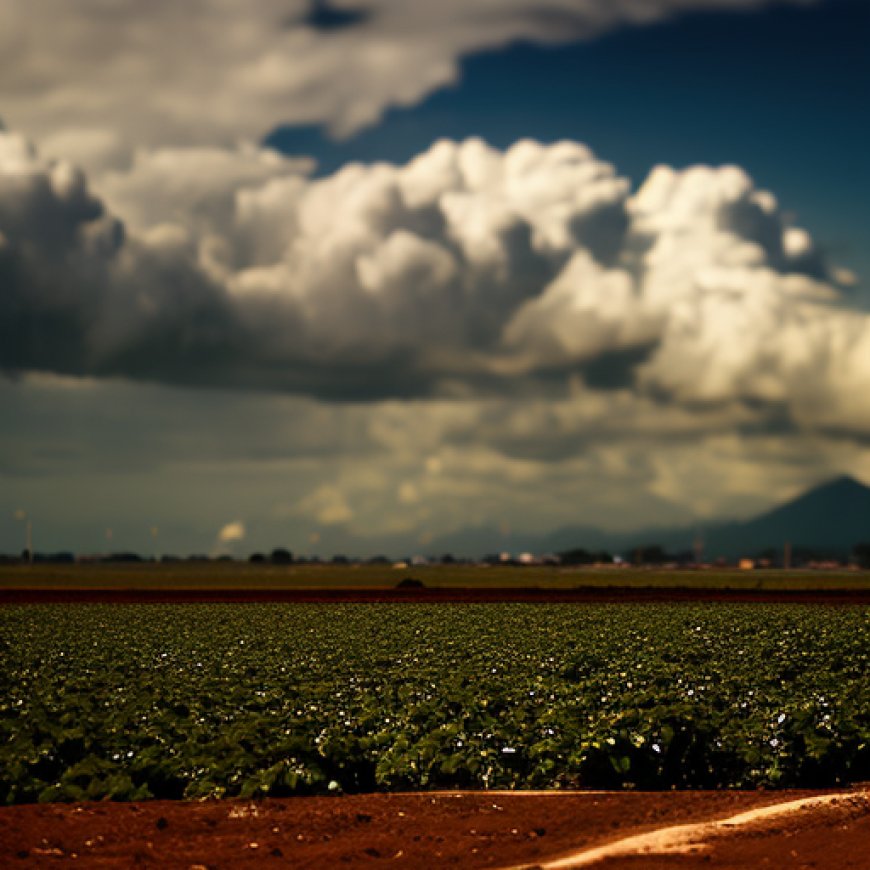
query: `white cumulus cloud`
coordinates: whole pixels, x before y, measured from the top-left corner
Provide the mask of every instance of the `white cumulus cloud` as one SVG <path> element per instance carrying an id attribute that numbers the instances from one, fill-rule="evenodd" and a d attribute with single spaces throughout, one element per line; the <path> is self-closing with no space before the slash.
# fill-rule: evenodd
<path id="1" fill-rule="evenodd" d="M 771 193 L 759 189 L 739 167 L 656 168 L 637 190 L 582 144 L 519 142 L 503 153 L 478 140 L 438 142 L 406 165 L 351 165 L 324 179 L 310 179 L 306 165 L 255 147 L 142 150 L 129 166 L 101 174 L 98 198 L 82 173 L 67 162 L 42 159 L 19 135 L 0 132 L 0 262 L 1 364 L 8 369 L 94 375 L 116 374 L 171 383 L 278 390 L 334 399 L 503 395 L 565 396 L 577 382 L 594 391 L 624 389 L 672 406 L 764 405 L 795 425 L 868 430 L 870 422 L 858 398 L 870 388 L 870 317 L 851 306 L 841 271 L 829 264 L 807 231 L 792 224 Z"/>
<path id="2" fill-rule="evenodd" d="M 244 523 L 240 521 L 233 521 L 224 525 L 220 530 L 218 534 L 218 541 L 225 544 L 230 544 L 244 540 L 248 534 Z"/>

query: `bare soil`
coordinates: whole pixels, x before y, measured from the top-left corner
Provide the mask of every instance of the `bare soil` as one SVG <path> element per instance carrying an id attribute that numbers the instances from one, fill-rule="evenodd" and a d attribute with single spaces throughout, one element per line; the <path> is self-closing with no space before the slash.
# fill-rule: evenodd
<path id="1" fill-rule="evenodd" d="M 822 870 L 867 870 L 870 866 L 870 816 L 867 801 L 845 799 L 829 807 L 803 810 L 791 815 L 756 826 L 711 838 L 707 846 L 694 853 L 662 855 L 640 855 L 610 859 L 600 864 L 611 870 L 677 870 L 681 868 L 765 868 L 791 870 L 802 868 L 818 868 Z"/>
<path id="2" fill-rule="evenodd" d="M 0 808 L 0 866 L 148 867 L 185 868 L 287 867 L 302 868 L 404 868 L 537 866 L 582 849 L 667 826 L 723 818 L 754 808 L 814 794 L 806 791 L 756 792 L 581 793 L 445 793 L 385 794 L 247 801 L 114 803 L 29 805 Z M 715 842 L 711 851 L 702 854 L 609 859 L 599 865 L 611 868 L 770 867 L 870 868 L 870 822 L 866 802 L 845 801 L 823 811 L 803 812 Z"/>

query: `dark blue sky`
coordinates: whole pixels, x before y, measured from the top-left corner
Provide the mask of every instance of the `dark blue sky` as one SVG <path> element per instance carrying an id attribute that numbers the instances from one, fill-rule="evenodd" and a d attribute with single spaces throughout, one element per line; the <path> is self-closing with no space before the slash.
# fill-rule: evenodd
<path id="1" fill-rule="evenodd" d="M 556 48 L 522 45 L 466 58 L 458 86 L 439 91 L 417 107 L 390 111 L 382 123 L 346 141 L 333 141 L 316 128 L 284 127 L 274 132 L 267 141 L 286 152 L 311 154 L 320 160 L 320 173 L 328 173 L 350 160 L 404 162 L 442 136 L 459 139 L 476 134 L 502 148 L 525 136 L 548 142 L 565 137 L 585 142 L 637 184 L 657 162 L 673 165 L 735 163 L 747 169 L 760 186 L 770 189 L 838 262 L 860 271 L 866 291 L 870 264 L 867 241 L 870 236 L 870 171 L 866 155 L 870 121 L 870 4 L 865 0 L 826 0 L 810 6 L 774 6 L 749 13 L 694 13 L 656 26 L 622 30 L 591 42 Z"/>

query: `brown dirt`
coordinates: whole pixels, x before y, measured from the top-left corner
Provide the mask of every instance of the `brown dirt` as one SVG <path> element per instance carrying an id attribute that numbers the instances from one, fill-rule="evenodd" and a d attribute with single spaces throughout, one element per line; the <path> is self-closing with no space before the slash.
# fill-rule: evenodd
<path id="1" fill-rule="evenodd" d="M 432 868 L 443 867 L 478 868 L 540 863 L 589 847 L 665 826 L 722 818 L 752 808 L 806 796 L 811 792 L 758 792 L 717 792 L 522 794 L 501 792 L 400 794 L 194 803 L 156 801 L 136 804 L 28 805 L 0 809 L 0 865 L 7 867 L 75 865 L 94 868 L 118 867 L 217 868 L 288 866 L 296 868 Z M 749 833 L 718 844 L 710 856 L 624 859 L 602 863 L 608 867 L 754 867 L 766 862 L 773 867 L 870 867 L 862 847 L 870 843 L 870 826 L 865 803 L 863 813 L 843 806 L 818 817 L 802 814 L 786 822 L 769 822 L 770 836 Z"/>
<path id="2" fill-rule="evenodd" d="M 674 870 L 696 867 L 737 869 L 742 868 L 818 868 L 824 870 L 867 870 L 870 866 L 870 817 L 866 801 L 845 800 L 829 807 L 814 809 L 807 808 L 795 814 L 738 832 L 724 834 L 709 840 L 709 847 L 694 854 L 678 855 L 635 856 L 608 860 L 600 865 L 612 870 Z"/>

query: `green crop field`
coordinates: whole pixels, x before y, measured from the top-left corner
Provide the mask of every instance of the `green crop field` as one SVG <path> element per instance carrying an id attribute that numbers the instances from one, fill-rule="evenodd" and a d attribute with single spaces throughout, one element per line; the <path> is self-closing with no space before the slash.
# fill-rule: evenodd
<path id="1" fill-rule="evenodd" d="M 722 787 L 824 785 L 870 778 L 870 609 L 860 606 L 837 607 L 760 604 L 523 605 L 502 603 L 459 606 L 410 604 L 29 605 L 0 607 L 0 803 L 104 798 L 141 799 L 431 788 Z"/>

